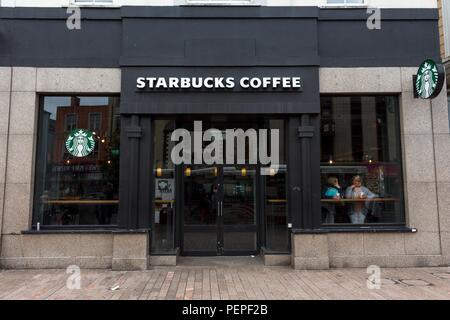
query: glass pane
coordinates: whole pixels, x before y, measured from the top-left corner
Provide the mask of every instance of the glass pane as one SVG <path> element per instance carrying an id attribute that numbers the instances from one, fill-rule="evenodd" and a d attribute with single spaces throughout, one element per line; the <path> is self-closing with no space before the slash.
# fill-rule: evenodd
<path id="1" fill-rule="evenodd" d="M 224 250 L 235 251 L 255 251 L 257 247 L 257 241 L 256 232 L 249 231 L 233 232 L 224 232 L 224 244 L 223 246 Z"/>
<path id="2" fill-rule="evenodd" d="M 184 225 L 211 225 L 216 226 L 217 222 L 217 204 L 219 200 L 218 177 L 219 171 L 217 167 L 210 166 L 196 165 L 197 166 L 185 167 L 183 171 L 184 179 Z"/>
<path id="3" fill-rule="evenodd" d="M 119 175 L 120 123 L 119 112 L 119 97 L 86 97 L 68 96 L 62 97 L 44 96 L 40 108 L 36 174 L 34 224 L 49 225 L 108 225 L 117 223 Z M 90 113 L 98 113 L 103 120 L 95 132 L 89 130 Z"/>
<path id="4" fill-rule="evenodd" d="M 183 237 L 183 251 L 200 251 L 213 253 L 217 252 L 218 233 L 217 225 L 219 193 L 219 179 L 220 169 L 214 166 L 197 165 L 193 166 L 185 166 L 182 173 L 184 180 L 184 214 Z"/>
<path id="5" fill-rule="evenodd" d="M 183 245 L 184 251 L 191 251 L 216 253 L 217 249 L 217 231 L 214 227 L 213 229 L 209 228 L 199 228 L 198 230 L 192 231 L 184 231 L 184 240 Z"/>
<path id="6" fill-rule="evenodd" d="M 266 244 L 265 246 L 268 251 L 279 251 L 284 252 L 289 251 L 289 235 L 287 223 L 287 196 L 286 191 L 287 167 L 285 163 L 285 155 L 284 148 L 286 144 L 284 137 L 284 120 L 281 119 L 277 120 L 270 120 L 268 121 L 270 129 L 278 129 L 280 134 L 280 165 L 277 172 L 267 176 L 262 177 L 265 184 L 265 199 L 266 229 Z"/>
<path id="7" fill-rule="evenodd" d="M 90 113 L 89 116 L 89 129 L 94 132 L 98 131 L 101 127 L 102 114 L 98 113 Z"/>
<path id="8" fill-rule="evenodd" d="M 155 120 L 154 149 L 154 161 L 155 191 L 154 212 L 153 221 L 154 221 L 152 245 L 152 253 L 170 253 L 174 252 L 174 238 L 176 189 L 175 178 L 175 167 L 171 160 L 170 153 L 173 143 L 170 138 L 175 126 L 174 120 Z"/>
<path id="9" fill-rule="evenodd" d="M 322 223 L 327 224 L 337 224 L 341 223 L 356 224 L 404 224 L 402 169 L 400 151 L 398 103 L 396 97 L 370 96 L 362 97 L 322 97 L 322 122 L 321 126 L 322 154 L 321 174 L 322 190 Z"/>
<path id="10" fill-rule="evenodd" d="M 270 251 L 289 251 L 289 235 L 287 225 L 287 210 L 286 187 L 286 165 L 281 166 L 276 175 L 268 176 L 265 177 L 266 185 L 265 183 L 266 193 L 266 249 Z"/>
<path id="11" fill-rule="evenodd" d="M 224 225 L 251 225 L 256 224 L 255 203 L 255 178 L 256 168 L 251 166 L 247 167 L 244 166 L 240 167 L 223 166 L 223 221 Z"/>

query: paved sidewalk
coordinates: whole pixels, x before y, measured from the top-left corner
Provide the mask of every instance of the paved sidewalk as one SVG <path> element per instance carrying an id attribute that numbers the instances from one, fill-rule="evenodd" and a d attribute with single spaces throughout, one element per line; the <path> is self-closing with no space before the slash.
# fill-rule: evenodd
<path id="1" fill-rule="evenodd" d="M 69 274 L 64 270 L 0 270 L 0 299 L 195 299 L 353 299 L 450 299 L 450 268 L 440 268 L 382 269 L 382 284 L 380 289 L 369 290 L 366 283 L 368 275 L 365 269 L 340 269 L 325 271 L 297 271 L 287 267 L 264 267 L 257 258 L 247 261 L 228 259 L 218 260 L 186 258 L 178 267 L 156 267 L 151 270 L 139 272 L 120 272 L 104 270 L 81 270 L 81 290 L 69 290 L 66 285 Z M 119 286 L 117 290 L 110 289 Z"/>

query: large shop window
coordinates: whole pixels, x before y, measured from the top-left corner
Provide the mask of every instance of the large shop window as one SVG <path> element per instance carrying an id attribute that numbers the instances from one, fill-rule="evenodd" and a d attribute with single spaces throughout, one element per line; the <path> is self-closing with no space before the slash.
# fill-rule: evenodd
<path id="1" fill-rule="evenodd" d="M 117 221 L 119 176 L 119 142 L 120 132 L 119 97 L 43 96 L 41 100 L 36 165 L 35 202 L 33 224 L 43 226 L 84 226 L 115 225 Z"/>
<path id="2" fill-rule="evenodd" d="M 326 225 L 340 224 L 359 225 L 401 225 L 405 223 L 403 202 L 403 183 L 402 174 L 398 99 L 394 96 L 322 96 L 321 101 L 322 114 L 321 119 L 321 172 L 322 194 L 321 204 L 322 212 L 322 222 Z"/>

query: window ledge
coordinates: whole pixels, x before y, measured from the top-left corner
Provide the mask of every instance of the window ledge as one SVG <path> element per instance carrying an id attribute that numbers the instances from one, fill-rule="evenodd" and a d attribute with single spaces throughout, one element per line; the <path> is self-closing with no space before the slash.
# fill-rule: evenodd
<path id="1" fill-rule="evenodd" d="M 242 6 L 260 6 L 262 5 L 261 0 L 176 0 L 174 3 L 175 6 L 188 6 L 186 7 L 193 6 L 219 6 L 217 7 L 224 6 L 237 6 L 241 7 Z"/>
<path id="2" fill-rule="evenodd" d="M 122 229 L 111 229 L 106 228 L 102 229 L 54 229 L 34 230 L 36 229 L 22 231 L 21 234 L 29 235 L 50 234 L 134 234 L 145 233 L 149 231 L 148 229 L 138 229 L 134 230 Z"/>
<path id="3" fill-rule="evenodd" d="M 97 1 L 95 2 L 91 0 L 81 0 L 83 1 L 78 0 L 78 2 L 75 0 L 71 0 L 68 5 L 67 7 L 119 7 L 121 6 L 115 2 L 117 1 Z"/>
<path id="4" fill-rule="evenodd" d="M 261 254 L 266 255 L 289 255 L 292 254 L 288 251 L 280 251 L 270 250 L 265 247 L 261 247 Z"/>
<path id="5" fill-rule="evenodd" d="M 61 8 L 72 8 L 77 7 L 81 9 L 88 8 L 113 8 L 113 9 L 117 8 L 121 8 L 121 5 L 111 4 L 86 4 L 79 3 L 75 4 L 72 4 L 68 6 L 64 6 Z"/>
<path id="6" fill-rule="evenodd" d="M 180 254 L 180 248 L 178 247 L 175 248 L 171 250 L 173 251 L 167 252 L 151 252 L 150 255 L 153 256 L 157 257 L 160 256 L 179 256 Z"/>
<path id="7" fill-rule="evenodd" d="M 365 9 L 370 7 L 366 4 L 327 4 L 325 5 L 319 6 L 319 8 L 324 9 Z"/>
<path id="8" fill-rule="evenodd" d="M 416 228 L 412 228 L 399 226 L 385 227 L 380 226 L 378 227 L 324 227 L 320 229 L 306 230 L 296 229 L 292 229 L 292 234 L 317 234 L 338 233 L 415 233 L 418 231 Z"/>

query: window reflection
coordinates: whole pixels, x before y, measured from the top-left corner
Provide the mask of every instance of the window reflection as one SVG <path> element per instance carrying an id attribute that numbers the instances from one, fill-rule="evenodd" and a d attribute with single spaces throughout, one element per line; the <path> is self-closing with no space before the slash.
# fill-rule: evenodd
<path id="1" fill-rule="evenodd" d="M 327 224 L 404 224 L 402 168 L 400 155 L 398 102 L 396 97 L 370 96 L 361 97 L 321 97 L 322 109 L 321 137 L 322 145 L 321 173 L 322 191 L 322 223 Z"/>
<path id="2" fill-rule="evenodd" d="M 120 132 L 119 97 L 110 97 L 46 96 L 41 99 L 42 103 L 40 108 L 36 171 L 34 224 L 49 225 L 107 225 L 116 224 L 117 220 L 119 175 L 119 152 Z M 75 131 L 83 130 L 87 136 L 78 139 L 82 140 L 91 137 L 95 147 L 90 151 L 82 150 L 74 155 L 68 150 L 67 144 L 69 137 L 73 136 Z M 98 126 L 95 132 L 90 131 L 91 114 L 96 114 L 102 119 L 97 122 Z"/>

